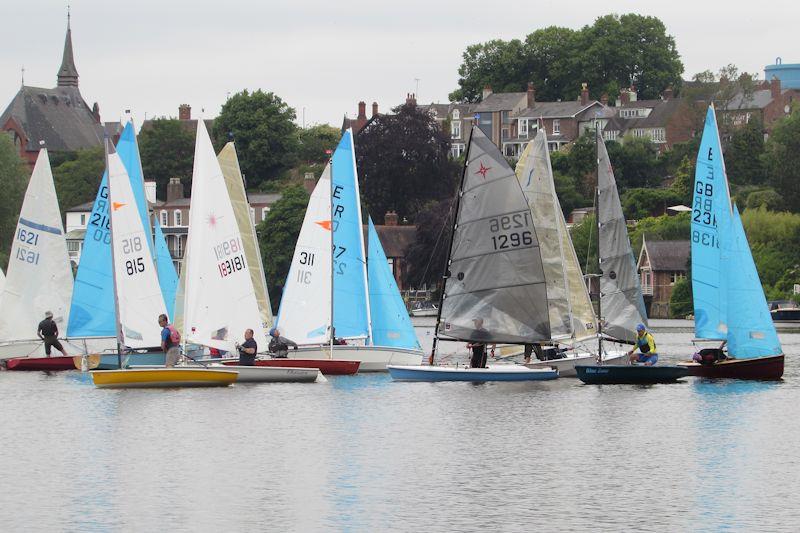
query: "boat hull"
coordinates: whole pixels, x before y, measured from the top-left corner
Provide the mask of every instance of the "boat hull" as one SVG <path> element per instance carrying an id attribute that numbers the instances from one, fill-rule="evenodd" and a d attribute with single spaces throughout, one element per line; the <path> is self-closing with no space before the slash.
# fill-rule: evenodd
<path id="1" fill-rule="evenodd" d="M 162 388 L 185 387 L 204 387 L 227 386 L 236 381 L 238 375 L 236 371 L 198 368 L 169 368 L 149 369 L 97 370 L 91 371 L 94 384 L 99 388 Z"/>
<path id="2" fill-rule="evenodd" d="M 782 322 L 800 322 L 800 308 L 784 308 L 784 309 L 771 310 L 771 316 L 773 321 Z"/>
<path id="3" fill-rule="evenodd" d="M 559 373 L 559 377 L 577 377 L 576 366 L 581 365 L 590 365 L 596 362 L 596 356 L 593 354 L 585 353 L 569 354 L 565 358 L 540 361 L 536 360 L 524 365 L 531 369 L 540 368 L 555 368 Z M 603 364 L 619 364 L 627 362 L 628 357 L 626 352 L 620 352 L 612 351 L 603 355 Z"/>
<path id="4" fill-rule="evenodd" d="M 208 367 L 236 371 L 238 372 L 237 383 L 255 383 L 276 382 L 311 383 L 316 382 L 321 370 L 314 368 L 290 367 L 264 366 L 222 365 L 214 364 Z"/>
<path id="5" fill-rule="evenodd" d="M 349 361 L 334 359 L 319 359 L 321 360 L 277 358 L 279 359 L 260 359 L 255 361 L 255 366 L 264 367 L 305 368 L 310 368 L 317 369 L 325 375 L 351 375 L 356 374 L 359 370 L 360 363 L 357 361 Z M 236 364 L 235 362 L 225 364 Z"/>
<path id="6" fill-rule="evenodd" d="M 335 359 L 360 363 L 358 372 L 387 372 L 387 365 L 421 365 L 423 355 L 421 351 L 390 347 L 368 346 L 335 345 L 331 356 L 330 346 L 301 347 L 297 350 L 289 350 L 288 359 L 299 359 L 318 360 Z"/>
<path id="7" fill-rule="evenodd" d="M 689 375 L 687 367 L 668 365 L 661 366 L 655 365 L 651 366 L 639 365 L 576 365 L 577 377 L 586 384 L 646 384 L 671 383 Z"/>
<path id="8" fill-rule="evenodd" d="M 95 338 L 73 338 L 59 339 L 69 355 L 79 355 L 89 353 L 98 353 L 108 351 L 117 351 L 116 339 L 111 337 L 99 337 Z M 37 338 L 0 343 L 0 360 L 16 358 L 46 357 L 43 341 Z M 61 355 L 59 351 L 53 348 L 51 355 Z"/>
<path id="9" fill-rule="evenodd" d="M 58 357 L 29 357 L 10 359 L 5 361 L 7 370 L 18 371 L 57 371 L 74 370 L 76 369 L 73 357 L 69 356 L 60 356 Z"/>
<path id="10" fill-rule="evenodd" d="M 502 381 L 506 382 L 513 381 L 539 381 L 555 379 L 559 377 L 557 370 L 540 368 L 532 369 L 519 365 L 491 365 L 486 368 L 453 367 L 421 365 L 411 366 L 389 365 L 387 369 L 394 380 L 401 381 L 435 382 L 446 381 L 485 382 Z"/>
<path id="11" fill-rule="evenodd" d="M 751 380 L 777 380 L 782 377 L 784 370 L 784 354 L 775 356 L 747 359 L 728 359 L 709 365 L 700 364 L 693 361 L 680 362 L 679 364 L 687 368 L 690 375 L 707 378 L 721 378 Z"/>

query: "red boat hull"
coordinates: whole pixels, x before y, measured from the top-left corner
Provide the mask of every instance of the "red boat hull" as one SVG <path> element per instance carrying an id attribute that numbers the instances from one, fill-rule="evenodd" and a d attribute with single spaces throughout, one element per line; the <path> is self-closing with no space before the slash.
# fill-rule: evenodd
<path id="1" fill-rule="evenodd" d="M 9 359 L 5 362 L 7 370 L 24 371 L 51 371 L 76 370 L 73 357 L 69 356 L 60 356 L 58 357 L 33 357 Z"/>
<path id="2" fill-rule="evenodd" d="M 709 365 L 704 365 L 694 362 L 682 362 L 678 364 L 689 368 L 689 375 L 709 378 L 723 378 L 753 380 L 779 380 L 784 373 L 784 355 L 782 355 L 749 359 L 729 359 Z"/>
<path id="3" fill-rule="evenodd" d="M 357 373 L 360 363 L 359 361 L 353 361 L 329 359 L 322 359 L 318 360 L 312 359 L 260 359 L 255 361 L 255 366 L 282 367 L 312 368 L 316 368 L 326 375 L 352 375 Z M 239 361 L 230 361 L 223 363 L 226 365 L 237 365 Z"/>

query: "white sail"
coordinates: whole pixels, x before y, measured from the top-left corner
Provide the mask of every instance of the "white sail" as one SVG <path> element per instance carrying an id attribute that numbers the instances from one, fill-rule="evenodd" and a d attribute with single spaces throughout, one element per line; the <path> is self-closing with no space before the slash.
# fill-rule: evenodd
<path id="1" fill-rule="evenodd" d="M 331 319 L 331 245 L 331 172 L 329 163 L 324 170 L 310 198 L 294 253 L 284 289 L 277 321 L 281 335 L 293 340 L 299 344 L 325 343 L 329 338 L 329 330 Z"/>
<path id="2" fill-rule="evenodd" d="M 0 295 L 4 289 L 5 285 L 6 278 L 4 273 L 3 272 L 1 268 L 0 271 Z"/>
<path id="3" fill-rule="evenodd" d="M 149 243 L 149 228 L 145 230 L 129 176 L 117 152 L 108 153 L 109 196 L 111 207 L 111 222 L 114 281 L 121 341 L 126 347 L 139 348 L 159 346 L 161 341 L 158 320 L 159 315 L 167 313 Z"/>
<path id="4" fill-rule="evenodd" d="M 0 340 L 5 341 L 35 338 L 38 324 L 44 317 L 45 311 L 51 311 L 61 333 L 65 334 L 73 286 L 73 277 L 47 150 L 42 148 L 39 153 L 25 196 L 14 236 L 8 264 L 6 282 L 0 298 Z"/>
<path id="5" fill-rule="evenodd" d="M 263 329 L 267 329 L 272 326 L 273 318 L 259 246 L 250 212 L 250 205 L 247 199 L 236 150 L 233 142 L 228 142 L 219 154 L 218 158 L 237 221 L 243 240 L 245 255 L 252 282 L 256 293 Z"/>
<path id="6" fill-rule="evenodd" d="M 186 259 L 184 323 L 186 341 L 234 352 L 234 340 L 244 341 L 244 329 L 253 329 L 256 342 L 263 351 L 267 345 L 266 336 L 261 326 L 261 319 L 245 255 L 243 239 L 239 229 L 221 169 L 203 121 L 198 119 L 192 186 L 188 249 L 192 252 Z"/>

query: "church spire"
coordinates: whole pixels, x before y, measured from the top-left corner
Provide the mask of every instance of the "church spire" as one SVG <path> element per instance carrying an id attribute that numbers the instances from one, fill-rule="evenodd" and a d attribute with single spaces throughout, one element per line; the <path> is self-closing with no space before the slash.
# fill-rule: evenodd
<path id="1" fill-rule="evenodd" d="M 72 44 L 69 6 L 68 9 L 68 22 L 64 48 L 62 63 L 59 69 L 57 77 L 59 87 L 66 86 L 78 87 L 78 73 L 74 63 Z"/>

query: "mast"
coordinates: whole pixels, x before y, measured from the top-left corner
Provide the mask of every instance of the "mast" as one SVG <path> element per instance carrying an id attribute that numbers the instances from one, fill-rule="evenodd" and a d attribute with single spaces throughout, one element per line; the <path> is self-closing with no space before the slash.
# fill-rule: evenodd
<path id="1" fill-rule="evenodd" d="M 118 362 L 119 369 L 123 369 L 122 360 L 122 347 L 120 314 L 117 287 L 116 270 L 114 248 L 114 238 L 112 208 L 109 212 L 109 228 L 112 270 L 112 282 L 115 313 L 115 334 L 117 342 Z M 105 149 L 106 171 L 108 174 L 108 195 L 109 203 L 111 200 L 111 183 L 109 167 L 109 154 L 112 146 L 107 133 L 104 136 Z"/>
<path id="2" fill-rule="evenodd" d="M 476 126 L 473 125 L 466 151 L 466 153 L 462 175 L 456 198 L 455 210 L 452 211 L 453 217 L 447 260 L 445 264 L 442 276 L 442 285 L 440 288 L 440 296 L 431 353 L 429 357 L 429 364 L 433 365 L 438 342 L 438 334 L 444 298 L 446 280 L 449 276 L 449 269 L 458 214 L 460 206 L 464 183 L 467 173 L 470 153 L 470 149 L 473 137 L 473 133 Z"/>
<path id="3" fill-rule="evenodd" d="M 330 161 L 331 170 L 329 184 L 329 202 L 330 224 L 330 252 L 331 256 L 330 275 L 330 320 L 329 359 L 332 359 L 335 333 L 334 320 L 334 258 L 335 254 L 334 243 L 334 222 L 333 217 L 334 211 L 333 202 L 334 186 L 333 188 L 334 159 L 332 150 Z"/>

